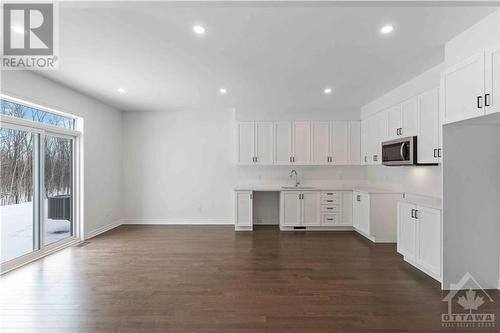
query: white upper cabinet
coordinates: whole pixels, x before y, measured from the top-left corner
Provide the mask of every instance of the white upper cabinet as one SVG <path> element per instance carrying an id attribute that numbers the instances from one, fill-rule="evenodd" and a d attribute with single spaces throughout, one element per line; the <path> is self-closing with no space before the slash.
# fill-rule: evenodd
<path id="1" fill-rule="evenodd" d="M 444 99 L 443 102 L 443 123 L 448 123 L 467 119 L 483 115 L 485 114 L 484 98 L 485 92 L 485 54 L 482 52 L 470 58 L 447 69 L 442 75 L 441 82 L 443 86 Z"/>
<path id="2" fill-rule="evenodd" d="M 382 160 L 382 147 L 381 143 L 387 140 L 388 127 L 387 122 L 388 124 L 388 115 L 387 111 L 383 111 L 378 113 L 374 116 L 372 140 L 372 164 L 381 164 Z"/>
<path id="3" fill-rule="evenodd" d="M 330 162 L 336 165 L 344 165 L 349 164 L 349 122 L 337 122 L 335 121 L 331 123 L 330 142 Z"/>
<path id="4" fill-rule="evenodd" d="M 486 72 L 485 73 L 485 113 L 488 114 L 500 112 L 500 49 L 495 49 L 493 50 L 489 50 L 486 52 L 485 61 Z"/>
<path id="5" fill-rule="evenodd" d="M 256 122 L 255 125 L 255 163 L 260 164 L 264 164 L 268 165 L 273 164 L 274 158 L 274 145 L 273 128 L 274 124 L 271 122 Z"/>
<path id="6" fill-rule="evenodd" d="M 310 138 L 311 138 L 310 131 L 310 122 L 306 121 L 302 121 L 298 122 L 293 122 L 293 150 L 292 163 L 300 165 L 306 165 L 310 163 L 310 149 L 311 145 Z"/>
<path id="7" fill-rule="evenodd" d="M 289 121 L 267 122 L 238 122 L 238 151 L 237 163 L 243 165 L 337 165 L 360 164 L 360 121 L 354 121 Z"/>
<path id="8" fill-rule="evenodd" d="M 253 164 L 255 160 L 254 148 L 255 140 L 255 128 L 253 122 L 240 122 L 238 125 L 238 136 L 239 140 L 238 149 L 238 164 Z"/>
<path id="9" fill-rule="evenodd" d="M 413 136 L 417 135 L 418 131 L 417 98 L 412 98 L 405 101 L 388 109 L 387 110 L 387 140 L 394 139 L 400 137 L 404 137 Z"/>
<path id="10" fill-rule="evenodd" d="M 292 123 L 288 121 L 274 123 L 274 144 L 275 156 L 274 163 L 280 165 L 287 165 L 291 163 L 292 153 Z"/>
<path id="11" fill-rule="evenodd" d="M 401 104 L 401 127 L 399 133 L 399 135 L 403 137 L 416 136 L 418 133 L 418 115 L 417 98 L 411 98 Z"/>
<path id="12" fill-rule="evenodd" d="M 358 121 L 350 121 L 349 124 L 349 165 L 357 165 L 361 164 L 361 123 Z"/>
<path id="13" fill-rule="evenodd" d="M 400 130 L 402 126 L 401 111 L 401 105 L 399 104 L 387 109 L 387 121 L 388 133 L 387 138 L 389 139 L 393 139 L 399 137 Z"/>
<path id="14" fill-rule="evenodd" d="M 369 135 L 369 118 L 361 120 L 361 163 L 362 165 L 366 165 L 370 164 L 370 160 L 369 156 L 370 156 Z"/>
<path id="15" fill-rule="evenodd" d="M 330 122 L 311 122 L 311 133 L 312 131 L 311 140 L 312 138 L 311 156 L 312 164 L 317 165 L 322 165 L 329 164 L 330 160 Z"/>
<path id="16" fill-rule="evenodd" d="M 418 98 L 418 118 L 419 128 L 417 149 L 418 163 L 425 164 L 431 164 L 439 162 L 441 154 L 440 125 L 439 102 L 439 88 L 435 88 L 422 94 Z"/>

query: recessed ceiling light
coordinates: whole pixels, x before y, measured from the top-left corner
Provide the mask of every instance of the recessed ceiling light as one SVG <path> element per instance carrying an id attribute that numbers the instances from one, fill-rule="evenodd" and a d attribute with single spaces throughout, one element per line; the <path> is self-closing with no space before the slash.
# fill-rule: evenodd
<path id="1" fill-rule="evenodd" d="M 16 26 L 11 26 L 12 31 L 13 31 L 20 34 L 24 34 L 25 32 L 24 28 L 20 26 L 14 25 Z"/>
<path id="2" fill-rule="evenodd" d="M 332 92 L 332 88 L 328 87 L 323 90 L 324 94 L 330 94 Z"/>
<path id="3" fill-rule="evenodd" d="M 123 94 L 127 91 L 123 88 L 118 88 L 117 91 L 122 94 Z"/>
<path id="4" fill-rule="evenodd" d="M 206 30 L 203 26 L 199 25 L 195 25 L 194 27 L 193 25 L 193 31 L 197 34 L 201 35 L 205 34 Z"/>
<path id="5" fill-rule="evenodd" d="M 382 27 L 380 31 L 383 34 L 387 34 L 393 32 L 394 28 L 392 25 L 386 25 Z"/>
<path id="6" fill-rule="evenodd" d="M 221 94 L 226 94 L 227 93 L 227 89 L 225 88 L 220 88 L 219 91 Z"/>

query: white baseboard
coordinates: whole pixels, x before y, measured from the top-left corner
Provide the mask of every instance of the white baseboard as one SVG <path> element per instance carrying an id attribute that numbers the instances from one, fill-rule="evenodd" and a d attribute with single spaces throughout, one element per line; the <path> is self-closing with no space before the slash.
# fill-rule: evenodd
<path id="1" fill-rule="evenodd" d="M 500 290 L 500 278 L 497 283 L 497 289 Z"/>
<path id="2" fill-rule="evenodd" d="M 84 239 L 87 240 L 105 232 L 115 228 L 121 225 L 122 224 L 122 220 L 118 220 L 104 226 L 98 228 L 90 232 L 86 233 Z"/>
<path id="3" fill-rule="evenodd" d="M 234 219 L 222 219 L 200 218 L 192 218 L 186 219 L 174 218 L 169 219 L 122 219 L 120 224 L 142 224 L 165 225 L 234 225 Z"/>

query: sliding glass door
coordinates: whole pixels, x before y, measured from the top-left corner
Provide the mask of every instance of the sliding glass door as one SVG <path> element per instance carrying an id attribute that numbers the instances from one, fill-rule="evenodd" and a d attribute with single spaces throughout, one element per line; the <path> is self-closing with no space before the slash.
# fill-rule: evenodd
<path id="1" fill-rule="evenodd" d="M 44 140 L 44 186 L 45 190 L 44 201 L 44 233 L 45 231 L 44 243 L 48 245 L 66 238 L 73 236 L 72 214 L 73 198 L 72 193 L 73 143 L 72 139 L 59 136 L 45 135 Z"/>
<path id="2" fill-rule="evenodd" d="M 1 262 L 5 262 L 35 251 L 39 248 L 39 237 L 38 232 L 39 228 L 38 207 L 38 178 L 37 167 L 38 161 L 37 154 L 38 150 L 39 134 L 15 127 L 9 128 L 3 126 L 0 130 L 0 196 L 0 224 Z"/>
<path id="3" fill-rule="evenodd" d="M 76 201 L 74 196 L 76 185 L 76 157 L 75 148 L 79 132 L 74 130 L 75 120 L 71 118 L 1 97 L 0 102 L 0 250 L 0 271 L 14 267 L 45 254 L 74 240 L 78 235 L 76 226 Z"/>

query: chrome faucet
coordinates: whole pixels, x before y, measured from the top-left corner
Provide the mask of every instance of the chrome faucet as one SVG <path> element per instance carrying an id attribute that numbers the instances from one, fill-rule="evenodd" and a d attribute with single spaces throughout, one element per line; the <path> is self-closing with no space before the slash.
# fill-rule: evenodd
<path id="1" fill-rule="evenodd" d="M 292 179 L 293 175 L 295 175 L 295 187 L 297 187 L 301 184 L 300 183 L 298 180 L 298 174 L 296 170 L 291 170 L 289 177 Z"/>

